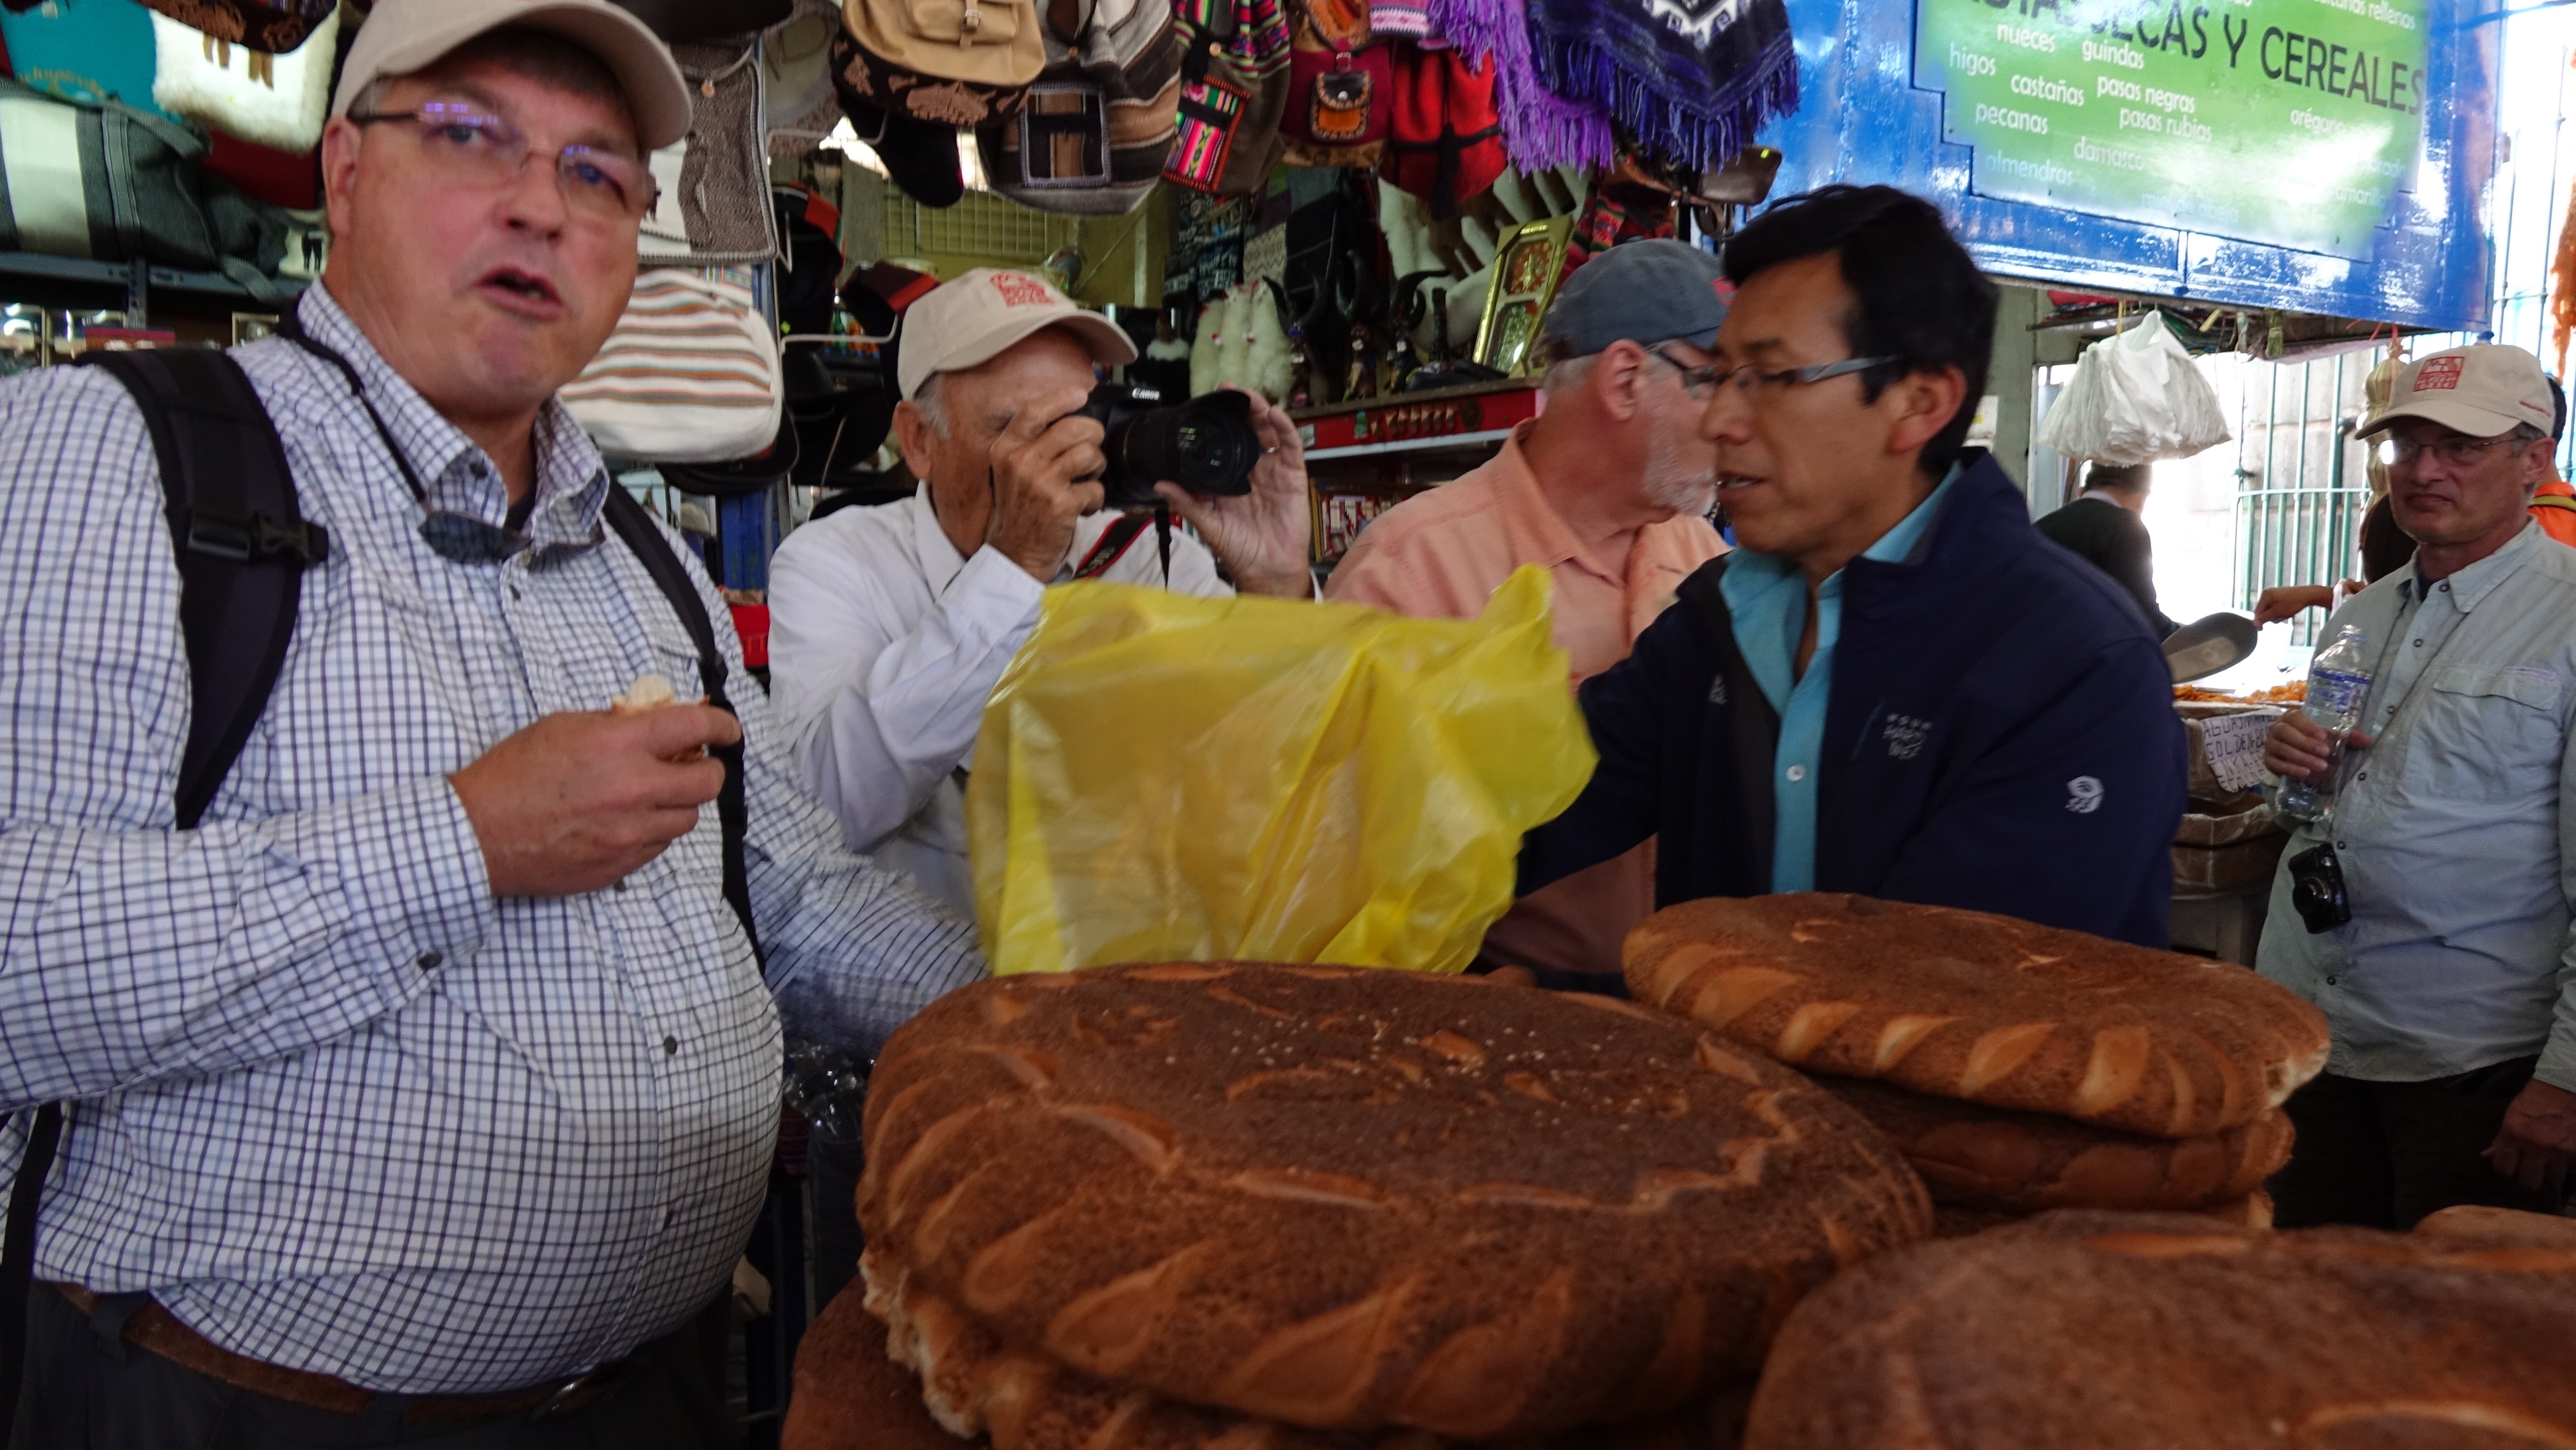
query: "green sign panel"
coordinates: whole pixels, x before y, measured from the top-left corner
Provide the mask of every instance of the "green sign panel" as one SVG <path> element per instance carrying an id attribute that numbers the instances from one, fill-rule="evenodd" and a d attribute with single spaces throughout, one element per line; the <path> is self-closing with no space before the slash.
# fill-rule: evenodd
<path id="1" fill-rule="evenodd" d="M 1978 194 L 2350 257 L 2364 257 L 2418 158 L 2430 21 L 2422 0 L 1917 0 L 1915 84 L 1945 92 L 1944 139 L 1974 148 L 1972 187 Z"/>

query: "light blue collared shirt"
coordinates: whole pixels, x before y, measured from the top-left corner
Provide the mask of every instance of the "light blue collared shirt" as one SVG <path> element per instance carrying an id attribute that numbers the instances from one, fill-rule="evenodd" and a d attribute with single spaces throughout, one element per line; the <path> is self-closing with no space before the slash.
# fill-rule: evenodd
<path id="1" fill-rule="evenodd" d="M 1772 891 L 1803 892 L 1814 887 L 1818 774 L 1835 650 L 1839 632 L 1843 571 L 1837 570 L 1817 587 L 1816 647 L 1803 677 L 1796 673 L 1795 658 L 1807 617 L 1804 571 L 1792 560 L 1740 549 L 1722 575 L 1721 589 L 1731 615 L 1736 643 L 1755 681 L 1781 721 L 1774 761 L 1775 834 L 1772 856 Z M 1929 528 L 1945 495 L 1962 470 L 1955 463 L 1939 485 L 1918 507 L 1861 554 L 1869 559 L 1896 563 L 1911 555 Z"/>

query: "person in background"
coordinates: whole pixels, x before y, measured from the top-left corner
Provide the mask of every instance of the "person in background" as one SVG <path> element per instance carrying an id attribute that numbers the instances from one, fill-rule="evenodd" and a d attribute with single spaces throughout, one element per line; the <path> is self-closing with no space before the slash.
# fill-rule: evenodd
<path id="1" fill-rule="evenodd" d="M 2563 386 L 2556 376 L 2545 374 L 2553 402 L 2553 421 L 2545 475 L 2534 491 L 2527 510 L 2545 535 L 2564 545 L 2576 546 L 2576 490 L 2560 477 L 2555 461 L 2556 443 L 2564 437 L 2567 404 Z M 2341 591 L 2348 597 L 2404 567 L 2415 551 L 2415 543 L 2393 521 L 2391 499 L 2383 492 L 2365 513 L 2359 527 L 2362 579 L 2345 581 Z M 2259 594 L 2253 619 L 2258 626 L 2289 619 L 2309 608 L 2334 608 L 2334 591 L 2326 586 L 2276 586 Z"/>
<path id="2" fill-rule="evenodd" d="M 1695 434 L 1710 386 L 1691 389 L 1682 379 L 1705 369 L 1724 313 L 1721 267 L 1713 253 L 1662 238 L 1615 246 L 1577 271 L 1549 308 L 1539 346 L 1554 359 L 1543 378 L 1544 411 L 1516 428 L 1495 458 L 1457 479 L 1414 497 L 1369 524 L 1331 575 L 1326 597 L 1426 617 L 1474 617 L 1517 566 L 1536 565 L 1552 572 L 1554 630 L 1576 686 L 1625 657 L 1637 636 L 1671 603 L 1681 580 L 1726 548 L 1706 519 L 1715 497 L 1713 453 Z M 1487 935 L 1482 961 L 1554 972 L 1618 973 L 1624 934 L 1654 909 L 1651 841 L 1522 899 Z"/>
<path id="3" fill-rule="evenodd" d="M 605 707 L 647 671 L 698 695 L 695 650 L 639 555 L 602 525 L 616 482 L 556 394 L 602 347 L 628 303 L 655 151 L 687 133 L 692 94 L 667 49 L 629 12 L 595 0 L 379 0 L 349 50 L 319 154 L 333 247 L 284 334 L 234 351 L 278 432 L 303 514 L 328 529 L 328 555 L 303 574 L 292 640 L 264 713 L 196 830 L 172 828 L 192 697 L 166 497 L 142 413 L 102 368 L 51 368 L 0 385 L 0 536 L 12 554 L 0 694 L 21 704 L 0 747 L 0 842 L 11 906 L 0 926 L 0 1165 L 21 1172 L 21 1109 L 68 1099 L 56 1169 L 42 1190 L 34 1291 L 0 1310 L 30 1330 L 15 1448 L 184 1446 L 701 1447 L 734 1439 L 722 1370 L 734 1271 L 761 1207 L 779 1130 L 782 1029 L 865 1058 L 912 1012 L 983 973 L 969 930 L 899 877 L 849 853 L 799 785 L 760 691 L 620 716 Z M 748 920 L 729 906 L 716 800 L 727 769 L 701 753 L 742 741 Z M 743 666 L 720 596 L 685 563 L 733 679 Z"/>
<path id="4" fill-rule="evenodd" d="M 2403 1230 L 2438 1208 L 2477 1203 L 2556 1212 L 2576 1156 L 2576 756 L 2567 747 L 2576 719 L 2576 554 L 2544 536 L 2527 507 L 2548 466 L 2551 395 L 2535 356 L 2519 348 L 2491 345 L 2442 350 L 2405 365 L 2388 408 L 2357 431 L 2388 434 L 2391 517 L 2416 545 L 2413 561 L 2344 604 L 2326 629 L 2360 628 L 2378 662 L 2329 819 L 2297 827 L 2285 849 L 2257 956 L 2258 970 L 2317 1004 L 2332 1029 L 2327 1070 L 2288 1099 L 2295 1155 L 2269 1185 L 2281 1227 L 2349 1223 Z M 2294 709 L 2271 727 L 2264 762 L 2276 775 L 2323 781 L 2330 762 L 2327 732 Z M 2309 923 L 2298 910 L 2298 881 L 2330 876 L 2342 882 L 2348 921 Z"/>
<path id="5" fill-rule="evenodd" d="M 1724 268 L 1738 288 L 1718 337 L 1713 372 L 1684 381 L 1716 388 L 1701 420 L 1739 547 L 1695 572 L 1625 660 L 1584 684 L 1579 696 L 1601 763 L 1573 807 L 1525 837 L 1519 872 L 1523 894 L 1657 838 L 1657 902 L 1823 889 L 1994 912 L 2161 947 L 2166 940 L 2172 840 L 2186 800 L 2183 732 L 2159 644 L 2117 585 L 2035 532 L 2021 490 L 1989 455 L 1963 444 L 1989 363 L 1998 294 L 1927 201 L 1888 187 L 1835 186 L 1773 206 L 1729 241 Z"/>
<path id="6" fill-rule="evenodd" d="M 2151 537 L 2141 518 L 2151 490 L 2151 466 L 2090 464 L 2078 499 L 2036 521 L 2039 532 L 2105 573 L 2133 599 L 2160 639 L 2179 627 L 2159 609 L 2154 580 Z"/>
<path id="7" fill-rule="evenodd" d="M 772 560 L 770 652 L 774 703 L 806 785 L 839 819 L 846 844 L 913 875 L 933 896 L 971 920 L 975 907 L 964 816 L 964 780 L 987 699 L 1004 668 L 1035 627 L 1045 587 L 1080 576 L 1217 597 L 1234 591 L 1311 599 L 1310 503 L 1297 430 L 1279 407 L 1254 398 L 1254 421 L 1265 449 L 1247 496 L 1201 500 L 1166 482 L 1159 492 L 1207 543 L 1174 530 L 1167 567 L 1141 517 L 1104 513 L 1102 425 L 1079 415 L 1099 366 L 1123 366 L 1137 355 L 1125 331 L 1030 273 L 976 268 L 912 302 L 902 321 L 895 430 L 906 464 L 922 482 L 913 496 L 888 505 L 846 509 L 789 534 Z M 1222 557 L 1235 586 L 1217 575 Z"/>

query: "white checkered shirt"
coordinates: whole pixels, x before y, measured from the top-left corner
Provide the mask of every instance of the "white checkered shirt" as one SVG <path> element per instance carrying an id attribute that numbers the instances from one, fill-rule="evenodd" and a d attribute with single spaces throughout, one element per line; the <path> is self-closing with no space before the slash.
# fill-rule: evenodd
<path id="1" fill-rule="evenodd" d="M 581 429 L 551 402 L 539 422 L 535 547 L 500 565 L 449 562 L 416 535 L 422 514 L 341 373 L 281 339 L 237 351 L 280 429 L 306 516 L 330 530 L 330 559 L 304 577 L 299 623 L 268 708 L 197 832 L 171 829 L 191 692 L 159 472 L 137 409 L 115 379 L 89 368 L 48 369 L 0 384 L 0 702 L 0 1114 L 0 1170 L 15 1171 L 29 1105 L 74 1099 L 62 1157 L 43 1205 L 39 1276 L 109 1292 L 143 1291 L 226 1350 L 400 1394 L 498 1392 L 613 1361 L 685 1320 L 723 1287 L 759 1207 L 779 1109 L 781 1015 L 798 1034 L 870 1053 L 907 1015 L 982 972 L 969 932 L 910 885 L 842 849 L 837 826 L 795 782 L 760 689 L 744 675 L 730 692 L 748 739 L 749 881 L 768 982 L 723 898 L 716 815 L 615 889 L 570 899 L 496 901 L 448 774 L 547 712 L 599 709 L 648 670 L 700 694 L 691 639 L 641 564 L 597 523 L 608 476 Z M 311 335 L 347 356 L 439 507 L 501 522 L 506 491 L 486 456 L 403 382 L 318 286 L 300 304 Z M 698 574 L 730 668 L 742 668 L 726 608 Z"/>

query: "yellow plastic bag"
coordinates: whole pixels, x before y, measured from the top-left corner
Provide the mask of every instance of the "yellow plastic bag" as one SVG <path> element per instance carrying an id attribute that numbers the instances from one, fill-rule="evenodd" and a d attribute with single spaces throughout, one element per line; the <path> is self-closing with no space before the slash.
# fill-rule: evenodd
<path id="1" fill-rule="evenodd" d="M 1458 971 L 1471 961 L 1487 928 L 1510 904 L 1521 835 L 1571 804 L 1597 760 L 1567 685 L 1567 656 L 1551 642 L 1548 575 L 1525 567 L 1496 592 L 1481 620 L 1417 620 L 1361 607 L 1263 599 L 1204 600 L 1133 587 L 1084 582 L 1047 590 L 1038 628 L 1001 678 L 984 715 L 966 802 L 983 950 L 996 973 L 1058 971 L 1124 961 L 1237 958 Z"/>

